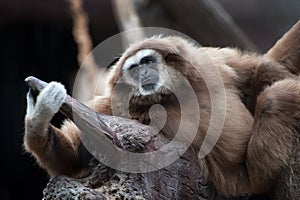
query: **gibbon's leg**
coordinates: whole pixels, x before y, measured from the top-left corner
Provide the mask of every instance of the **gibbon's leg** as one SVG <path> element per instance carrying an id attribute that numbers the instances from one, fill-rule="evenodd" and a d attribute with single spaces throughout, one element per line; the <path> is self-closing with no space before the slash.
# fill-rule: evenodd
<path id="1" fill-rule="evenodd" d="M 300 120 L 300 81 L 298 80 L 286 79 L 275 83 L 271 86 L 265 89 L 259 96 L 257 102 L 254 119 L 252 135 L 248 145 L 246 162 L 251 189 L 253 193 L 258 193 L 265 192 L 270 188 L 278 173 L 283 167 L 287 166 L 291 153 L 294 139 L 298 131 Z"/>
<path id="2" fill-rule="evenodd" d="M 56 82 L 51 82 L 41 91 L 37 98 L 35 104 L 31 91 L 28 92 L 27 97 L 27 111 L 25 119 L 25 130 L 24 141 L 25 149 L 33 154 L 41 166 L 46 169 L 51 176 L 61 175 L 80 176 L 81 168 L 77 153 L 77 150 L 80 144 L 78 133 L 79 129 L 72 123 L 67 121 L 62 129 L 58 129 L 50 124 L 51 119 L 58 111 L 66 98 L 67 94 L 64 86 Z"/>

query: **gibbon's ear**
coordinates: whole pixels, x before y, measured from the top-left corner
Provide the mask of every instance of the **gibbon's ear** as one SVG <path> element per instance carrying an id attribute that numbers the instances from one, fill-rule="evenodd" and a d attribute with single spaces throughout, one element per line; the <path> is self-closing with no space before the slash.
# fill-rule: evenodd
<path id="1" fill-rule="evenodd" d="M 300 74 L 300 20 L 278 41 L 267 53 L 266 56 L 275 60 L 286 67 L 291 73 L 296 74 Z"/>

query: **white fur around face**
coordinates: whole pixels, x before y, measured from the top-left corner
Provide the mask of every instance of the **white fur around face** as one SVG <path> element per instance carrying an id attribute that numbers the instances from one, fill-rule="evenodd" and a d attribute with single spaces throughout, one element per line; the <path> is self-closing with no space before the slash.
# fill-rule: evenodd
<path id="1" fill-rule="evenodd" d="M 26 118 L 40 125 L 42 125 L 39 123 L 49 123 L 52 118 L 59 110 L 61 106 L 64 102 L 67 96 L 67 93 L 63 85 L 57 82 L 51 82 L 41 91 L 37 98 L 35 105 L 34 106 L 34 101 L 33 97 L 30 92 L 27 95 L 27 111 Z"/>
<path id="2" fill-rule="evenodd" d="M 137 52 L 137 53 L 127 59 L 124 63 L 123 68 L 122 67 L 124 77 L 127 83 L 135 87 L 136 89 L 137 90 L 133 92 L 135 96 L 143 95 L 141 96 L 143 96 L 152 94 L 158 91 L 158 90 L 163 84 L 161 78 L 153 90 L 144 90 L 138 81 L 132 79 L 129 73 L 128 74 L 128 69 L 134 64 L 139 64 L 142 58 L 149 56 L 152 56 L 156 58 L 157 64 L 157 65 L 161 65 L 158 67 L 162 67 L 162 59 L 161 54 L 154 50 L 150 49 L 144 49 Z M 160 69 L 159 69 L 160 71 L 162 70 Z"/>
<path id="3" fill-rule="evenodd" d="M 153 56 L 157 55 L 157 52 L 153 50 L 149 49 L 144 49 L 139 51 L 134 55 L 128 58 L 125 62 L 123 68 L 124 71 L 128 70 L 132 64 L 139 64 L 141 59 L 147 56 Z"/>

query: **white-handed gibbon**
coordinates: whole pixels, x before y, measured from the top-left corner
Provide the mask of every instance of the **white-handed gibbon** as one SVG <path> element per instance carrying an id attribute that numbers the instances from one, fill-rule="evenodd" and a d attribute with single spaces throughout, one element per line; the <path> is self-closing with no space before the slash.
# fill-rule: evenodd
<path id="1" fill-rule="evenodd" d="M 271 56 L 263 56 L 241 52 L 235 49 L 227 48 L 221 48 L 199 47 L 180 37 L 158 37 L 150 38 L 129 47 L 114 66 L 108 81 L 110 90 L 106 96 L 94 98 L 95 111 L 112 116 L 111 102 L 113 96 L 120 103 L 114 109 L 114 114 L 138 120 L 142 123 L 149 123 L 148 109 L 154 104 L 162 104 L 169 115 L 165 124 L 160 133 L 170 138 L 177 132 L 173 127 L 180 119 L 180 107 L 169 88 L 180 87 L 180 78 L 176 76 L 178 72 L 187 79 L 196 93 L 198 99 L 201 119 L 196 137 L 192 145 L 200 148 L 209 125 L 211 114 L 211 92 L 215 93 L 216 99 L 219 92 L 218 87 L 209 92 L 207 85 L 207 80 L 213 82 L 216 76 L 221 75 L 225 88 L 227 101 L 226 106 L 226 118 L 220 138 L 210 153 L 199 161 L 208 179 L 219 191 L 228 196 L 232 196 L 247 193 L 259 194 L 268 192 L 281 169 L 286 166 L 291 155 L 293 140 L 298 131 L 300 119 L 300 83 L 296 75 L 300 72 L 300 68 L 291 68 L 283 65 Z M 85 167 L 79 152 L 81 143 L 78 134 L 80 130 L 71 121 L 65 121 L 60 130 L 49 123 L 52 118 L 59 109 L 66 97 L 66 91 L 62 85 L 56 82 L 52 82 L 40 92 L 35 101 L 30 91 L 27 97 L 27 113 L 25 119 L 25 129 L 24 144 L 26 149 L 34 155 L 41 166 L 46 169 L 51 176 L 64 175 L 75 177 L 81 176 L 84 172 Z M 122 101 L 129 93 L 131 97 L 129 104 L 129 113 L 117 109 L 122 107 Z M 126 93 L 115 89 L 120 80 L 127 88 Z M 212 62 L 218 70 L 219 74 L 208 73 L 212 66 L 206 66 Z M 199 70 L 206 74 L 205 81 Z"/>

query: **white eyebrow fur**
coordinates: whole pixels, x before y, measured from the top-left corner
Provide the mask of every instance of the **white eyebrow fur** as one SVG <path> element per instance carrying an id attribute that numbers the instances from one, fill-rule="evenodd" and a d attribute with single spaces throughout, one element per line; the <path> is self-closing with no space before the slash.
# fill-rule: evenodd
<path id="1" fill-rule="evenodd" d="M 144 49 L 139 51 L 134 55 L 128 58 L 125 62 L 123 68 L 123 70 L 125 70 L 129 69 L 132 64 L 139 64 L 140 60 L 145 57 L 150 55 L 154 55 L 156 52 L 154 50 L 148 49 Z"/>

